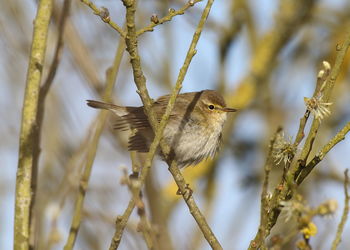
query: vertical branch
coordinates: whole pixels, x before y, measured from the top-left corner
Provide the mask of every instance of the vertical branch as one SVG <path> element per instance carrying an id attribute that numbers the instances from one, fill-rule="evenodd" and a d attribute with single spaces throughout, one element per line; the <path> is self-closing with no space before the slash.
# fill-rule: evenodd
<path id="1" fill-rule="evenodd" d="M 91 142 L 90 146 L 88 150 L 86 164 L 84 171 L 79 184 L 79 191 L 78 196 L 76 201 L 69 235 L 66 243 L 64 249 L 69 250 L 73 249 L 74 244 L 76 240 L 77 234 L 80 226 L 83 209 L 83 205 L 87 188 L 91 173 L 93 164 L 95 157 L 100 137 L 107 117 L 107 113 L 105 111 L 101 111 L 97 120 L 98 120 L 97 126 Z M 116 80 L 123 53 L 125 46 L 121 39 L 119 45 L 117 49 L 114 61 L 112 66 L 107 71 L 106 87 L 104 91 L 103 98 L 104 101 L 109 101 L 111 97 Z"/>
<path id="2" fill-rule="evenodd" d="M 39 92 L 45 57 L 47 39 L 49 23 L 51 19 L 53 0 L 40 0 L 38 7 L 37 15 L 34 22 L 33 38 L 29 61 L 29 65 L 27 75 L 26 86 L 23 106 L 21 128 L 19 146 L 19 158 L 16 183 L 15 214 L 14 231 L 14 249 L 29 249 L 30 225 L 30 210 L 32 206 L 32 179 L 34 159 L 35 149 L 35 145 L 38 143 L 37 138 L 37 119 L 39 96 Z"/>
<path id="3" fill-rule="evenodd" d="M 348 173 L 348 169 L 346 169 L 344 173 L 345 177 L 344 184 L 344 191 L 345 195 L 344 208 L 340 223 L 339 223 L 337 231 L 336 236 L 332 244 L 332 250 L 336 250 L 341 240 L 341 238 L 345 224 L 347 220 L 349 212 L 349 205 L 350 197 L 348 192 L 349 178 Z"/>
<path id="4" fill-rule="evenodd" d="M 269 206 L 268 189 L 270 170 L 271 172 L 272 156 L 274 147 L 277 135 L 282 131 L 282 127 L 279 127 L 270 142 L 269 146 L 269 150 L 264 168 L 265 174 L 265 176 L 262 189 L 261 198 L 260 222 L 260 224 L 258 234 L 259 237 L 256 239 L 259 243 L 257 244 L 260 244 L 262 249 L 266 249 L 265 240 L 266 231 L 268 215 Z"/>
<path id="5" fill-rule="evenodd" d="M 46 97 L 50 89 L 56 74 L 60 61 L 64 45 L 63 39 L 66 21 L 69 14 L 71 4 L 71 0 L 64 0 L 62 9 L 58 24 L 58 36 L 53 60 L 49 69 L 47 77 L 44 82 L 40 88 L 39 95 L 38 107 L 37 116 L 37 126 L 36 141 L 39 142 L 34 145 L 33 170 L 32 177 L 32 185 L 33 199 L 31 213 L 30 246 L 34 249 L 36 238 L 36 227 L 38 223 L 36 215 L 33 210 L 35 209 L 36 197 L 37 182 L 38 174 L 38 163 L 40 154 L 40 150 L 42 127 L 43 122 L 44 118 L 45 104 Z M 52 16 L 55 17 L 55 11 Z"/>

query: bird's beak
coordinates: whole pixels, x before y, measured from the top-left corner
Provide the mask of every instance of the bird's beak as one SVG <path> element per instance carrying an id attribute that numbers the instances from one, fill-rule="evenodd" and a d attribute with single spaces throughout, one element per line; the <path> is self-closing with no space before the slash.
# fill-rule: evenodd
<path id="1" fill-rule="evenodd" d="M 228 108 L 227 107 L 219 109 L 224 112 L 236 112 L 237 110 L 238 109 Z"/>

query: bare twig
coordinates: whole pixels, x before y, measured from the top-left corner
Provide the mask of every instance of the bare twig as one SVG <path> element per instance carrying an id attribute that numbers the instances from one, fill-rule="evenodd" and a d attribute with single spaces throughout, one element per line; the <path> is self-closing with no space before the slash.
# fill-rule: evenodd
<path id="1" fill-rule="evenodd" d="M 298 176 L 296 181 L 298 185 L 302 183 L 302 182 L 308 175 L 319 162 L 322 161 L 325 156 L 334 146 L 340 142 L 345 139 L 346 134 L 350 131 L 350 122 L 349 122 L 331 139 L 311 161 L 307 164 L 305 168 L 302 169 L 300 175 Z"/>
<path id="2" fill-rule="evenodd" d="M 44 64 L 49 23 L 51 18 L 53 2 L 52 0 L 41 0 L 39 3 L 36 17 L 34 23 L 33 39 L 32 44 L 27 75 L 26 86 L 22 114 L 22 118 L 19 145 L 19 157 L 17 173 L 16 186 L 15 211 L 14 232 L 14 249 L 29 249 L 29 244 L 32 202 L 33 196 L 32 187 L 35 150 L 35 145 L 39 143 L 37 140 L 37 120 L 39 96 L 39 92 Z"/>
<path id="3" fill-rule="evenodd" d="M 126 226 L 130 216 L 135 206 L 135 202 L 133 198 L 129 202 L 129 203 L 122 216 L 118 216 L 116 220 L 116 230 L 114 234 L 110 245 L 109 250 L 113 250 L 117 249 L 120 243 L 122 236 L 122 234 Z"/>
<path id="4" fill-rule="evenodd" d="M 350 197 L 348 192 L 349 178 L 348 173 L 348 169 L 346 169 L 344 173 L 345 178 L 344 181 L 344 189 L 345 197 L 344 204 L 344 208 L 340 223 L 339 223 L 336 235 L 334 240 L 332 243 L 332 250 L 336 250 L 341 240 L 342 235 L 344 227 L 348 217 L 349 211 L 349 205 Z"/>
<path id="5" fill-rule="evenodd" d="M 154 26 L 155 27 L 158 25 L 171 21 L 175 16 L 184 14 L 186 10 L 193 6 L 197 3 L 203 1 L 201 0 L 189 0 L 183 7 L 178 10 L 170 9 L 169 9 L 169 14 L 160 19 L 155 15 L 154 14 L 151 18 L 151 23 L 147 26 L 141 29 L 136 32 L 136 35 L 139 36 L 146 32 L 150 32 L 154 30 Z"/>
<path id="6" fill-rule="evenodd" d="M 255 240 L 257 240 L 261 246 L 262 249 L 267 249 L 265 243 L 265 239 L 267 223 L 269 207 L 268 187 L 269 181 L 269 175 L 273 161 L 272 155 L 277 135 L 282 131 L 282 127 L 279 127 L 273 137 L 270 141 L 268 155 L 267 153 L 267 158 L 264 166 L 265 176 L 262 189 L 261 198 L 260 219 L 259 234 L 259 238 Z"/>
<path id="7" fill-rule="evenodd" d="M 350 31 L 349 29 L 343 44 L 337 48 L 337 56 L 329 76 L 326 81 L 325 86 L 323 97 L 324 102 L 328 102 L 336 80 L 337 76 L 338 76 L 347 51 L 350 44 Z M 312 124 L 307 138 L 306 139 L 305 144 L 301 153 L 299 162 L 301 166 L 298 168 L 306 166 L 305 165 L 308 157 L 312 149 L 320 124 L 320 119 L 314 119 Z"/>
<path id="8" fill-rule="evenodd" d="M 107 8 L 103 7 L 100 9 L 93 3 L 91 1 L 87 0 L 81 0 L 81 1 L 93 10 L 95 15 L 99 16 L 102 20 L 104 22 L 108 24 L 121 35 L 121 37 L 125 38 L 125 32 L 123 29 L 110 19 L 109 12 Z"/>

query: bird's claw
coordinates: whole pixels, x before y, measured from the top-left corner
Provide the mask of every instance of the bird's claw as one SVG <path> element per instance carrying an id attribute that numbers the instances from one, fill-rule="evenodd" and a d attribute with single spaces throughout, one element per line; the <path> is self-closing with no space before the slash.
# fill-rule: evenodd
<path id="1" fill-rule="evenodd" d="M 183 197 L 184 197 L 186 201 L 192 196 L 193 192 L 194 191 L 190 188 L 189 184 L 186 184 L 185 188 L 185 192 L 183 192 L 179 189 L 181 188 L 179 188 L 176 193 L 178 195 L 183 195 Z"/>

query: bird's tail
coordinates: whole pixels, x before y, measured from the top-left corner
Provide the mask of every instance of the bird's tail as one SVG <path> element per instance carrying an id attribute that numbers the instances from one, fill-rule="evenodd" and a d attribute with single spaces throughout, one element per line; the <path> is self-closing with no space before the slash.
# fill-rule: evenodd
<path id="1" fill-rule="evenodd" d="M 87 105 L 93 108 L 100 109 L 104 109 L 112 111 L 117 115 L 119 116 L 123 116 L 127 114 L 129 112 L 127 112 L 125 107 L 120 106 L 108 103 L 92 100 L 87 100 Z"/>

